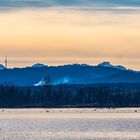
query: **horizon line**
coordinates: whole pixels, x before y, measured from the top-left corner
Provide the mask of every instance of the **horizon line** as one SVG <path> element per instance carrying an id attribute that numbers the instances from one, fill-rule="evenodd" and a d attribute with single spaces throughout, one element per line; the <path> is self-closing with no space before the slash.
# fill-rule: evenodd
<path id="1" fill-rule="evenodd" d="M 49 65 L 45 63 L 41 63 L 37 62 L 38 63 L 32 63 L 31 65 L 21 66 L 7 67 L 7 68 L 3 65 L 5 64 L 0 63 L 0 65 L 2 65 L 5 69 L 9 69 L 20 68 L 18 69 L 23 68 L 30 68 L 35 66 L 36 65 L 42 65 L 43 68 L 43 66 L 46 67 L 57 67 L 61 66 L 74 65 L 79 65 L 83 66 L 81 65 L 86 66 L 94 66 L 92 67 L 98 66 L 103 63 L 108 63 L 113 66 L 121 66 L 125 68 L 126 68 L 126 70 L 140 71 L 139 69 L 135 69 L 126 67 L 125 66 L 120 64 L 118 65 L 116 65 L 109 61 L 102 61 L 96 64 L 84 63 L 67 63 L 59 64 Z"/>

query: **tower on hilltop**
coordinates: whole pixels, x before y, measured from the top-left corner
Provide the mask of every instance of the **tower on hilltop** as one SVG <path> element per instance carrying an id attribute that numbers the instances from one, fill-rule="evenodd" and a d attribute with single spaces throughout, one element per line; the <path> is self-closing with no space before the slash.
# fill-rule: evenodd
<path id="1" fill-rule="evenodd" d="M 8 68 L 8 64 L 7 55 L 5 58 L 5 68 L 7 69 Z"/>

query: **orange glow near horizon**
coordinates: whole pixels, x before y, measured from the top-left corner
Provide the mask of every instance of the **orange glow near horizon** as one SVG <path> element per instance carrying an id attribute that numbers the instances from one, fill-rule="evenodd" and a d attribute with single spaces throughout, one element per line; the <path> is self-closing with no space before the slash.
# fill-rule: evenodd
<path id="1" fill-rule="evenodd" d="M 4 56 L 8 56 L 11 62 L 10 65 L 12 67 L 20 66 L 25 66 L 29 64 L 38 62 L 42 63 L 46 63 L 50 65 L 54 65 L 70 63 L 82 63 L 95 64 L 101 61 L 110 61 L 116 64 L 121 64 L 128 67 L 140 70 L 140 54 L 139 56 L 140 48 L 140 13 L 126 14 L 122 13 L 118 14 L 114 14 L 110 12 L 94 12 L 90 13 L 88 12 L 71 10 L 65 9 L 61 10 L 57 9 L 35 9 L 31 10 L 27 9 L 22 10 L 5 12 L 0 12 L 0 53 L 1 61 Z"/>

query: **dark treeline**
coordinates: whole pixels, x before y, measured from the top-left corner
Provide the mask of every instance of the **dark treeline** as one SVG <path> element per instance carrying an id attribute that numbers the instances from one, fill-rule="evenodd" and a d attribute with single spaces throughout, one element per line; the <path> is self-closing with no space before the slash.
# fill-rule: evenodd
<path id="1" fill-rule="evenodd" d="M 12 108 L 33 107 L 140 107 L 140 84 L 108 84 L 86 85 L 56 85 L 46 84 L 45 86 L 39 87 L 19 87 L 11 85 L 0 86 L 0 107 L 3 108 Z"/>

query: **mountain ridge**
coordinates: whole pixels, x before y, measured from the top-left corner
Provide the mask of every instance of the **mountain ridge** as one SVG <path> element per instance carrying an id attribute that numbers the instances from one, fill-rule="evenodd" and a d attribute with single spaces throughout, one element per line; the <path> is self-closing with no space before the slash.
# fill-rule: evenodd
<path id="1" fill-rule="evenodd" d="M 31 67 L 33 66 L 22 68 L 4 69 L 0 71 L 0 84 L 13 84 L 19 86 L 39 86 L 43 85 L 45 77 L 50 76 L 51 82 L 53 84 L 85 84 L 104 83 L 140 83 L 140 72 L 138 71 L 136 72 L 132 70 L 130 70 L 122 66 L 115 66 L 108 62 L 104 62 L 94 66 L 85 64 L 73 64 L 54 66 L 49 66 L 42 64 L 36 65 L 34 65 L 38 67 Z"/>

